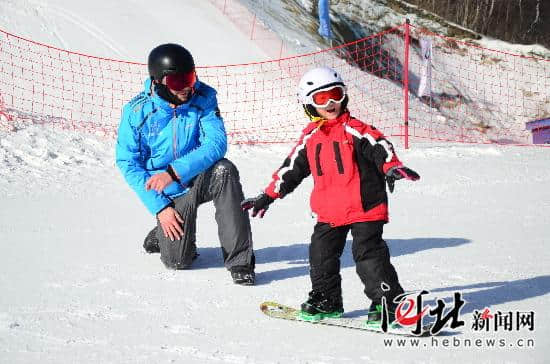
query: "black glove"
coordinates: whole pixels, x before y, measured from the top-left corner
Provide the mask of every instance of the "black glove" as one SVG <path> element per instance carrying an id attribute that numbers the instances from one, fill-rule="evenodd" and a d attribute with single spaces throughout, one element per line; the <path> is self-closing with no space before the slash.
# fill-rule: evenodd
<path id="1" fill-rule="evenodd" d="M 261 194 L 255 197 L 246 199 L 241 202 L 241 208 L 245 211 L 252 209 L 252 217 L 256 217 L 259 213 L 259 217 L 262 218 L 267 210 L 269 205 L 275 200 L 263 192 Z"/>
<path id="2" fill-rule="evenodd" d="M 395 181 L 404 178 L 413 181 L 420 179 L 420 176 L 416 172 L 409 168 L 404 166 L 397 167 L 393 167 L 388 170 L 386 174 L 386 179 L 390 193 L 394 192 L 394 187 Z"/>

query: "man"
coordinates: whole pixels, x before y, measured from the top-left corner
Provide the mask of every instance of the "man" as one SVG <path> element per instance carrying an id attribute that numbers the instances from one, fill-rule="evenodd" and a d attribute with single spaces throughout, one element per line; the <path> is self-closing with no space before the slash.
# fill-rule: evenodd
<path id="1" fill-rule="evenodd" d="M 144 247 L 148 252 L 160 252 L 162 261 L 169 269 L 188 269 L 197 255 L 195 241 L 197 209 L 200 204 L 213 200 L 216 210 L 215 217 L 225 265 L 236 284 L 254 285 L 254 258 L 249 217 L 240 207 L 243 194 L 237 169 L 229 160 L 223 158 L 227 149 L 227 137 L 217 102 L 215 90 L 197 79 L 193 57 L 188 50 L 178 44 L 163 44 L 153 49 L 148 56 L 148 67 L 150 78 L 145 81 L 145 89 L 124 107 L 118 134 L 116 150 L 116 162 L 127 182 L 148 209 L 157 219 L 157 227 L 150 232 L 145 240 Z"/>

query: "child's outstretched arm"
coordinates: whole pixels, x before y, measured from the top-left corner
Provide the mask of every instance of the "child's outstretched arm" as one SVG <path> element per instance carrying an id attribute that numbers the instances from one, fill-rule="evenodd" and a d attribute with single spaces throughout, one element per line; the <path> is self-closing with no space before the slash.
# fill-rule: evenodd
<path id="1" fill-rule="evenodd" d="M 273 198 L 282 198 L 291 192 L 311 173 L 307 156 L 307 152 L 305 147 L 299 148 L 299 144 L 284 161 L 282 165 L 273 175 L 270 183 L 264 191 L 268 195 Z"/>
<path id="2" fill-rule="evenodd" d="M 299 142 L 293 149 L 290 154 L 284 161 L 282 165 L 273 175 L 270 184 L 265 188 L 263 193 L 253 198 L 245 199 L 241 204 L 243 210 L 247 210 L 252 209 L 252 217 L 259 215 L 260 219 L 264 215 L 270 204 L 277 198 L 282 198 L 293 191 L 303 180 L 310 175 L 310 168 L 307 156 L 306 146 L 306 142 L 310 134 L 305 131 Z"/>
<path id="3" fill-rule="evenodd" d="M 373 160 L 381 172 L 385 175 L 388 188 L 390 193 L 393 193 L 395 186 L 395 181 L 404 178 L 413 181 L 420 179 L 420 176 L 413 170 L 403 165 L 401 161 L 397 157 L 393 148 L 393 146 L 382 134 L 371 147 L 373 148 L 369 148 L 370 143 L 365 142 L 366 150 L 370 149 Z"/>
<path id="4" fill-rule="evenodd" d="M 390 193 L 394 191 L 394 187 L 395 181 L 404 178 L 413 181 L 420 179 L 420 176 L 413 170 L 405 166 L 398 158 L 391 143 L 385 137 L 380 131 L 375 128 L 365 124 L 361 125 L 356 125 L 357 129 L 351 126 L 347 126 L 346 130 L 357 138 L 360 145 L 360 149 L 363 155 L 369 160 L 373 162 L 381 173 L 385 175 Z"/>

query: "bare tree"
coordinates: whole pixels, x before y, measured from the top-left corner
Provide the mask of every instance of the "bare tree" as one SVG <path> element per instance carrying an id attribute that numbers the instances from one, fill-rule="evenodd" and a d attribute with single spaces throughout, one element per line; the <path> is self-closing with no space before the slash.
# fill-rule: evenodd
<path id="1" fill-rule="evenodd" d="M 491 3 L 488 15 L 486 19 L 488 20 L 485 23 L 485 29 L 482 30 L 482 33 L 486 33 L 488 29 L 492 19 L 493 13 L 494 8 L 495 0 L 491 0 Z"/>
<path id="2" fill-rule="evenodd" d="M 444 17 L 448 19 L 450 19 L 450 6 L 451 0 L 447 0 L 447 4 Z"/>
<path id="3" fill-rule="evenodd" d="M 467 27 L 468 25 L 468 21 L 469 9 L 470 2 L 469 0 L 465 0 L 465 6 L 464 15 L 462 23 L 463 26 Z"/>
<path id="4" fill-rule="evenodd" d="M 519 12 L 519 28 L 522 29 L 523 19 L 522 4 L 522 0 L 518 0 Z"/>
<path id="5" fill-rule="evenodd" d="M 508 25 L 509 21 L 510 7 L 510 2 L 508 2 L 506 6 L 506 16 L 505 21 Z"/>
<path id="6" fill-rule="evenodd" d="M 481 1 L 478 1 L 477 4 L 475 14 L 475 16 L 471 24 L 472 29 L 476 30 L 474 31 L 479 31 L 477 23 L 479 18 L 480 8 L 485 4 L 485 0 Z"/>
<path id="7" fill-rule="evenodd" d="M 445 1 L 425 0 L 404 0 L 408 3 L 413 4 L 423 9 L 431 11 L 443 18 L 482 34 L 498 38 L 506 41 L 527 43 L 538 42 L 548 47 L 550 46 L 550 0 L 449 0 Z"/>
<path id="8" fill-rule="evenodd" d="M 536 13 L 535 18 L 528 30 L 523 37 L 525 39 L 528 34 L 533 32 L 535 28 L 540 21 L 540 0 L 537 0 L 536 9 Z"/>

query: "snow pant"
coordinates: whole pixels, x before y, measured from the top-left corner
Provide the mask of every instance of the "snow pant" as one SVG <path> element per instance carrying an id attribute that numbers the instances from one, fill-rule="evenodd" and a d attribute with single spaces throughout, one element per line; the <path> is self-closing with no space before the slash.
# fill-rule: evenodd
<path id="1" fill-rule="evenodd" d="M 244 197 L 238 171 L 235 165 L 227 159 L 221 159 L 209 169 L 195 177 L 189 191 L 184 195 L 174 199 L 174 207 L 183 219 L 183 237 L 179 240 L 172 241 L 164 235 L 163 231 L 157 218 L 156 234 L 159 242 L 161 260 L 168 269 L 188 269 L 196 256 L 196 227 L 197 209 L 200 204 L 213 201 L 215 208 L 215 218 L 218 229 L 218 235 L 221 246 L 225 267 L 230 270 L 235 267 L 254 269 L 254 262 L 253 245 L 249 217 L 246 211 L 242 210 L 240 204 Z"/>
<path id="2" fill-rule="evenodd" d="M 372 222 L 360 222 L 338 227 L 332 227 L 326 223 L 317 223 L 314 228 L 309 249 L 310 269 L 310 275 L 313 291 L 320 291 L 331 297 L 342 295 L 341 287 L 340 258 L 345 247 L 347 234 L 350 230 L 353 238 L 352 253 L 356 266 L 356 271 L 365 287 L 364 291 L 369 300 L 380 304 L 382 296 L 386 297 L 388 304 L 395 297 L 403 293 L 403 289 L 399 283 L 397 274 L 390 260 L 389 249 L 382 237 L 384 221 L 374 221 Z"/>

